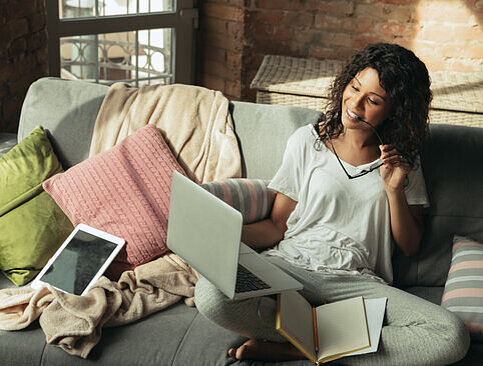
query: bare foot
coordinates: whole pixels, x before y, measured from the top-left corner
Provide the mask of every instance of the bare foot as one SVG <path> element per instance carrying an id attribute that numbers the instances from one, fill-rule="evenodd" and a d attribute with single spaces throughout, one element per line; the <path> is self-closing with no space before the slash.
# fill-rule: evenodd
<path id="1" fill-rule="evenodd" d="M 306 358 L 299 350 L 289 343 L 282 343 L 265 341 L 254 339 L 249 339 L 236 349 L 234 348 L 229 349 L 228 355 L 239 360 L 248 359 L 252 360 L 275 361 L 284 361 L 305 359 Z"/>

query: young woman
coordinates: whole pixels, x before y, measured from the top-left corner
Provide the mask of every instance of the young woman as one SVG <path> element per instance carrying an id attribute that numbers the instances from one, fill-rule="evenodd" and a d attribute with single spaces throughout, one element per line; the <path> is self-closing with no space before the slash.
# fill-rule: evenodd
<path id="1" fill-rule="evenodd" d="M 461 321 L 451 313 L 438 306 L 391 286 L 392 280 L 391 256 L 395 248 L 408 256 L 418 252 L 423 232 L 422 209 L 428 202 L 418 154 L 427 130 L 428 110 L 431 99 L 430 82 L 426 66 L 410 51 L 395 44 L 370 44 L 352 57 L 334 81 L 325 118 L 317 124 L 301 127 L 289 138 L 281 166 L 269 185 L 277 192 L 270 218 L 244 227 L 242 241 L 253 248 L 263 251 L 267 258 L 304 284 L 301 294 L 314 306 L 357 296 L 368 298 L 387 297 L 386 317 L 377 353 L 343 358 L 343 364 L 404 365 L 448 364 L 463 358 L 469 345 L 469 335 Z M 230 301 L 205 279 L 200 279 L 196 287 L 195 300 L 200 312 L 219 325 L 250 339 L 235 349 L 228 350 L 229 355 L 238 359 L 281 360 L 304 359 L 303 355 L 275 330 L 276 301 L 272 296 L 239 301 Z"/>

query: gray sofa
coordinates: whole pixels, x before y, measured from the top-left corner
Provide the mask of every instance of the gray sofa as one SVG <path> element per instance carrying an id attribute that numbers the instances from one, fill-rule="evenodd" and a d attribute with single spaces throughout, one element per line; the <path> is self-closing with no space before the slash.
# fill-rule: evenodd
<path id="1" fill-rule="evenodd" d="M 451 258 L 452 237 L 455 233 L 483 241 L 483 170 L 480 165 L 483 154 L 483 129 L 444 125 L 433 125 L 422 154 L 423 168 L 431 204 L 425 213 L 425 235 L 420 254 L 410 259 L 396 253 L 394 259 L 395 285 L 439 305 Z M 242 342 L 242 338 L 212 324 L 191 307 L 181 302 L 168 309 L 126 326 L 104 329 L 101 341 L 86 360 L 69 355 L 59 348 L 46 344 L 44 334 L 36 322 L 23 331 L 8 332 L 0 331 L 0 364 L 5 365 L 124 365 L 227 365 L 263 365 L 259 362 L 238 362 L 226 357 L 226 349 Z M 25 138 L 35 126 L 40 124 L 48 131 L 55 150 L 65 169 L 87 158 L 92 132 L 99 108 L 108 87 L 79 81 L 69 81 L 52 78 L 43 78 L 32 84 L 24 102 L 17 136 L 0 133 L 0 155 L 6 152 L 16 141 Z M 280 163 L 286 140 L 296 127 L 317 121 L 319 112 L 305 108 L 232 102 L 230 106 L 243 158 L 243 172 L 246 177 L 270 179 Z M 481 364 L 483 357 L 483 344 L 473 342 L 466 358 L 458 363 L 462 365 Z M 13 286 L 5 277 L 0 275 L 0 289 Z M 311 365 L 309 361 L 287 362 L 283 365 Z"/>

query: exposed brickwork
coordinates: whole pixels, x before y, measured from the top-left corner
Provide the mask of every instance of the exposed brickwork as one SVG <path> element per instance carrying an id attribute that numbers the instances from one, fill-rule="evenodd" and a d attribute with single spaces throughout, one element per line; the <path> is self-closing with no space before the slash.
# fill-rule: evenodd
<path id="1" fill-rule="evenodd" d="M 483 34 L 481 26 L 483 19 L 483 0 L 205 0 L 201 6 L 199 53 L 201 57 L 198 69 L 198 82 L 208 87 L 216 86 L 231 98 L 254 101 L 255 93 L 249 86 L 265 54 L 280 54 L 289 56 L 340 59 L 345 59 L 357 49 L 371 42 L 385 41 L 398 43 L 411 49 L 425 61 L 430 70 L 467 71 L 483 71 Z M 229 28 L 237 28 L 235 35 L 229 32 Z"/>
<path id="2" fill-rule="evenodd" d="M 220 90 L 231 99 L 238 100 L 242 98 L 241 91 L 241 84 L 243 69 L 243 57 L 245 46 L 245 27 L 246 11 L 245 7 L 247 0 L 206 0 L 200 2 L 200 27 L 197 50 L 198 54 L 196 69 L 197 69 L 197 83 L 212 89 Z"/>
<path id="3" fill-rule="evenodd" d="M 0 124 L 0 132 L 16 132 L 22 104 L 29 85 L 38 78 L 48 75 L 45 0 L 0 0 Z"/>

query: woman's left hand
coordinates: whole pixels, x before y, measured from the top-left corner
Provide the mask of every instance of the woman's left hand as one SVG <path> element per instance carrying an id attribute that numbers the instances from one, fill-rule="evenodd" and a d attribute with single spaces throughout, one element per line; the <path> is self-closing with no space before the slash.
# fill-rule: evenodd
<path id="1" fill-rule="evenodd" d="M 393 192 L 395 191 L 399 191 L 404 189 L 404 184 L 408 170 L 408 165 L 404 161 L 403 157 L 399 153 L 397 150 L 390 145 L 381 145 L 379 147 L 381 151 L 381 155 L 380 157 L 384 164 L 380 168 L 381 175 L 386 191 L 389 190 Z"/>

